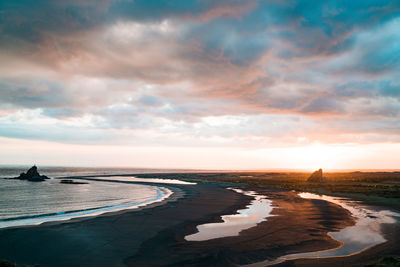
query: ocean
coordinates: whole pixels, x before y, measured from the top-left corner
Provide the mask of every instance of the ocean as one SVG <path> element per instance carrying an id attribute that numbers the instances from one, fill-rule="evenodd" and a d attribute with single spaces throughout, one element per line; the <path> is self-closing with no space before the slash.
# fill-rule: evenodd
<path id="1" fill-rule="evenodd" d="M 153 173 L 164 173 L 185 172 L 189 172 L 194 170 L 162 169 L 138 168 L 97 168 L 93 167 L 89 168 L 83 167 L 58 167 L 38 166 L 38 171 L 43 175 L 53 178 L 72 176 L 99 175 L 124 174 L 130 174 Z M 10 166 L 0 166 L 0 178 L 7 178 L 19 176 L 20 172 L 26 172 L 31 166 L 26 165 Z"/>
<path id="2" fill-rule="evenodd" d="M 151 185 L 119 183 L 113 182 L 116 178 L 111 178 L 107 181 L 84 181 L 88 184 L 62 184 L 59 179 L 51 179 L 41 182 L 34 182 L 6 179 L 18 175 L 29 168 L 28 166 L 10 166 L 8 167 L 0 167 L 0 228 L 38 224 L 45 222 L 64 220 L 80 217 L 91 216 L 124 209 L 130 209 L 160 201 L 169 196 L 172 192 L 165 188 Z M 171 170 L 137 169 L 91 168 L 49 167 L 38 168 L 40 174 L 54 178 L 70 176 L 115 174 L 161 172 L 171 172 Z M 130 177 L 123 177 L 126 182 Z"/>

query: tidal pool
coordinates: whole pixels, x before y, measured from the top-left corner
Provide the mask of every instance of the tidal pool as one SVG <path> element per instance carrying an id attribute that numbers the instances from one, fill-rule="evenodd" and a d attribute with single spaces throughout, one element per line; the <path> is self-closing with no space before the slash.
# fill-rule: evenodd
<path id="1" fill-rule="evenodd" d="M 396 222 L 396 217 L 400 217 L 400 213 L 387 210 L 381 210 L 377 211 L 362 205 L 358 202 L 349 199 L 303 192 L 298 194 L 300 197 L 308 199 L 318 199 L 328 201 L 336 204 L 350 211 L 353 217 L 357 219 L 356 224 L 352 226 L 343 229 L 337 232 L 330 232 L 329 235 L 343 244 L 340 247 L 332 249 L 313 252 L 291 254 L 280 257 L 272 261 L 267 260 L 265 261 L 252 264 L 245 266 L 266 266 L 280 263 L 290 259 L 305 258 L 322 258 L 342 256 L 346 256 L 360 252 L 368 248 L 386 241 L 381 232 L 380 227 L 381 224 L 387 223 L 391 224 Z"/>
<path id="2" fill-rule="evenodd" d="M 263 195 L 259 195 L 253 191 L 245 191 L 238 189 L 229 188 L 230 190 L 250 196 L 255 197 L 245 209 L 238 210 L 236 214 L 220 216 L 224 222 L 202 224 L 197 227 L 198 232 L 185 237 L 185 240 L 190 241 L 202 241 L 219 238 L 233 236 L 238 236 L 241 231 L 255 226 L 259 223 L 266 220 L 267 217 L 271 216 L 271 212 L 273 208 L 271 204 L 272 202 Z"/>
<path id="3" fill-rule="evenodd" d="M 175 179 L 154 178 L 139 178 L 134 176 L 128 177 L 130 176 L 108 176 L 101 179 L 106 180 L 115 181 L 134 182 L 151 183 L 170 184 L 189 185 L 195 185 L 198 183 L 193 182 L 189 182 L 181 180 Z"/>

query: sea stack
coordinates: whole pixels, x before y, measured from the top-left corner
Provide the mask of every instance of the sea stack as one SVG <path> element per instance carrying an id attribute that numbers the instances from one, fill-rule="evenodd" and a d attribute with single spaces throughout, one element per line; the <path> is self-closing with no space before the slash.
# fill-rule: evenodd
<path id="1" fill-rule="evenodd" d="M 19 177 L 16 177 L 16 179 L 32 181 L 33 182 L 38 182 L 46 180 L 44 179 L 49 179 L 48 177 L 44 175 L 40 175 L 37 170 L 37 168 L 34 164 L 34 166 L 30 168 L 27 172 L 28 173 L 21 173 Z"/>
<path id="2" fill-rule="evenodd" d="M 323 173 L 322 169 L 320 169 L 312 173 L 310 177 L 307 180 L 307 182 L 315 182 L 319 183 L 323 182 Z"/>

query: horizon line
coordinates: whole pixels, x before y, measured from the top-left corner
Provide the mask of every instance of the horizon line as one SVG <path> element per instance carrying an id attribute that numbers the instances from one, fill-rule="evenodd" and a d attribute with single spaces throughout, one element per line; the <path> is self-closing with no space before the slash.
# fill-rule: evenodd
<path id="1" fill-rule="evenodd" d="M 284 172 L 282 171 L 291 172 L 312 172 L 317 170 L 321 168 L 317 168 L 313 169 L 307 168 L 269 168 L 239 169 L 224 169 L 202 168 L 178 168 L 170 167 L 172 168 L 152 167 L 144 167 L 122 166 L 84 166 L 62 165 L 50 165 L 46 164 L 42 165 L 38 164 L 0 164 L 0 167 L 4 168 L 5 167 L 13 168 L 18 167 L 27 167 L 35 165 L 41 168 L 75 168 L 98 169 L 129 169 L 136 170 L 140 169 L 157 170 L 167 170 L 172 171 L 172 170 L 189 172 L 187 171 L 216 172 Z M 365 172 L 396 172 L 400 171 L 400 169 L 392 169 L 384 168 L 380 169 L 378 168 L 374 169 L 354 168 L 322 168 L 323 172 L 358 172 L 356 171 Z"/>

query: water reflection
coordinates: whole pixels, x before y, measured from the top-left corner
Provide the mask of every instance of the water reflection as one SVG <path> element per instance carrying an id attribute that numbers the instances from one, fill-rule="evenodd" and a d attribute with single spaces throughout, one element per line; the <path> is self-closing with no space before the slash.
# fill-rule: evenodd
<path id="1" fill-rule="evenodd" d="M 197 226 L 198 233 L 186 236 L 184 240 L 191 241 L 202 241 L 231 236 L 237 236 L 242 231 L 255 226 L 259 223 L 266 220 L 267 217 L 270 216 L 272 209 L 271 201 L 264 196 L 260 195 L 253 191 L 245 191 L 238 189 L 228 188 L 236 192 L 255 197 L 245 209 L 238 210 L 236 214 L 220 216 L 224 222 L 216 223 L 210 223 Z"/>
<path id="2" fill-rule="evenodd" d="M 140 178 L 132 176 L 131 177 L 121 176 L 108 176 L 101 179 L 105 180 L 122 181 L 131 182 L 135 182 L 154 183 L 170 184 L 189 185 L 195 185 L 198 183 L 193 182 L 189 182 L 181 180 L 175 179 L 171 179 L 151 178 Z M 87 178 L 88 181 L 92 178 Z"/>
<path id="3" fill-rule="evenodd" d="M 265 261 L 247 265 L 248 266 L 266 266 L 280 263 L 286 260 L 301 258 L 321 258 L 341 256 L 346 256 L 360 252 L 368 248 L 386 241 L 383 236 L 380 229 L 380 225 L 384 223 L 395 223 L 400 214 L 398 213 L 387 210 L 383 210 L 377 211 L 366 207 L 355 201 L 349 199 L 309 193 L 300 193 L 299 196 L 308 199 L 318 199 L 328 201 L 336 204 L 350 211 L 351 213 L 357 220 L 355 225 L 343 229 L 337 232 L 330 232 L 329 235 L 343 244 L 341 246 L 334 249 L 313 252 L 290 254 L 279 258 L 273 261 Z"/>

